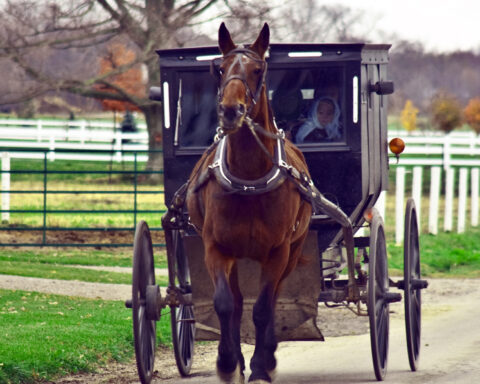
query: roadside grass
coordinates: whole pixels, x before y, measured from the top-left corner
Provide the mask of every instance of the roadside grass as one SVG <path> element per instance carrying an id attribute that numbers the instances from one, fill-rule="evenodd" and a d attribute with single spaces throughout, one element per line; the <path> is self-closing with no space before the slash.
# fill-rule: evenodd
<path id="1" fill-rule="evenodd" d="M 129 247 L 125 247 L 113 249 L 89 249 L 89 250 L 74 248 L 42 248 L 38 249 L 24 248 L 0 248 L 0 261 L 7 261 L 32 262 L 42 264 L 98 266 L 108 266 L 131 267 L 133 250 Z M 154 259 L 156 268 L 166 268 L 167 264 L 165 250 L 156 248 L 154 250 Z"/>
<path id="2" fill-rule="evenodd" d="M 131 284 L 132 278 L 131 273 L 113 272 L 80 268 L 75 266 L 109 266 L 132 267 L 132 262 L 131 250 L 119 252 L 111 251 L 101 251 L 93 250 L 89 252 L 78 250 L 73 250 L 62 252 L 58 249 L 48 250 L 0 249 L 0 274 L 52 279 L 119 284 Z M 166 268 L 165 252 L 154 250 L 155 268 Z M 157 285 L 167 286 L 167 276 L 157 276 Z"/>
<path id="3" fill-rule="evenodd" d="M 426 234 L 420 235 L 421 272 L 423 276 L 430 277 L 457 278 L 480 278 L 480 228 L 470 228 L 463 234 L 441 232 L 436 236 Z M 390 273 L 397 275 L 403 274 L 403 246 L 398 246 L 394 244 L 389 244 L 388 247 Z"/>
<path id="4" fill-rule="evenodd" d="M 0 357 L 0 383 L 5 384 L 30 383 L 47 380 L 52 380 L 56 377 L 74 373 L 92 371 L 112 360 L 120 362 L 130 361 L 134 355 L 133 346 L 131 311 L 125 309 L 123 302 L 85 299 L 80 298 L 19 291 L 0 290 Z M 171 342 L 169 316 L 164 316 L 157 324 L 157 333 L 158 343 L 166 344 Z"/>

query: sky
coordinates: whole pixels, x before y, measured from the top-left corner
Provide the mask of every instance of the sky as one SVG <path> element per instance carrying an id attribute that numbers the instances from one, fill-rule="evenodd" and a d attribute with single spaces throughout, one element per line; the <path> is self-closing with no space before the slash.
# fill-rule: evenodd
<path id="1" fill-rule="evenodd" d="M 366 32 L 366 36 L 374 42 L 385 43 L 392 41 L 384 41 L 393 33 L 402 39 L 421 42 L 427 51 L 441 53 L 446 53 L 458 50 L 472 50 L 480 54 L 480 0 L 474 0 L 330 0 L 316 0 L 320 3 L 331 5 L 337 3 L 356 9 L 364 10 L 364 22 L 362 26 Z"/>

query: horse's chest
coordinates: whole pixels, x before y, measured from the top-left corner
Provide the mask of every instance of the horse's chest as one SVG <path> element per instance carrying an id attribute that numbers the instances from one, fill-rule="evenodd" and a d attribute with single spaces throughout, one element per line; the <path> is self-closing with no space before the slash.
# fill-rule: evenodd
<path id="1" fill-rule="evenodd" d="M 260 199 L 252 199 L 240 197 L 232 197 L 231 199 L 219 200 L 216 204 L 216 216 L 212 218 L 214 222 L 213 227 L 213 234 L 216 242 L 220 244 L 224 247 L 229 248 L 236 253 L 243 254 L 257 251 L 262 252 L 276 246 L 278 242 L 283 242 L 288 231 L 290 219 L 285 213 L 282 207 Z"/>

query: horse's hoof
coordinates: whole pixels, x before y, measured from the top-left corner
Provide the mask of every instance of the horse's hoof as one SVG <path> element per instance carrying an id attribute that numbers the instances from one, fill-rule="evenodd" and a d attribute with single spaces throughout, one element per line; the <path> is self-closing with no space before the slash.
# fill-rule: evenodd
<path id="1" fill-rule="evenodd" d="M 277 370 L 275 369 L 272 370 L 267 372 L 271 379 L 271 382 L 274 382 L 276 378 L 277 372 Z"/>
<path id="2" fill-rule="evenodd" d="M 227 384 L 244 384 L 245 380 L 245 378 L 243 372 L 241 368 L 240 363 L 238 363 L 234 371 L 230 373 L 226 373 L 221 371 L 217 368 L 217 375 L 221 382 Z"/>
<path id="3" fill-rule="evenodd" d="M 252 375 L 250 376 L 248 384 L 270 384 L 274 381 L 273 380 L 270 376 L 264 374 L 258 375 L 258 372 L 256 376 L 252 372 Z"/>

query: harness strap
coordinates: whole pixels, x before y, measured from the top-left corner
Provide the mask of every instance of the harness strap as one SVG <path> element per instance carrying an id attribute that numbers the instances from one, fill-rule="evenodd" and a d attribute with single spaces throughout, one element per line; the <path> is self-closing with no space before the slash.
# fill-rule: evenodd
<path id="1" fill-rule="evenodd" d="M 226 136 L 220 140 L 219 145 L 216 151 L 213 163 L 208 166 L 208 173 L 213 174 L 219 184 L 229 193 L 235 193 L 243 195 L 256 195 L 266 193 L 279 187 L 285 181 L 286 177 L 285 172 L 282 172 L 282 167 L 287 166 L 283 140 L 277 140 L 277 144 L 275 148 L 275 154 L 272 162 L 274 165 L 268 173 L 260 179 L 252 180 L 244 180 L 232 175 L 228 168 L 226 161 Z M 197 187 L 201 187 L 200 182 L 203 184 L 207 181 L 210 175 L 203 173 Z"/>

